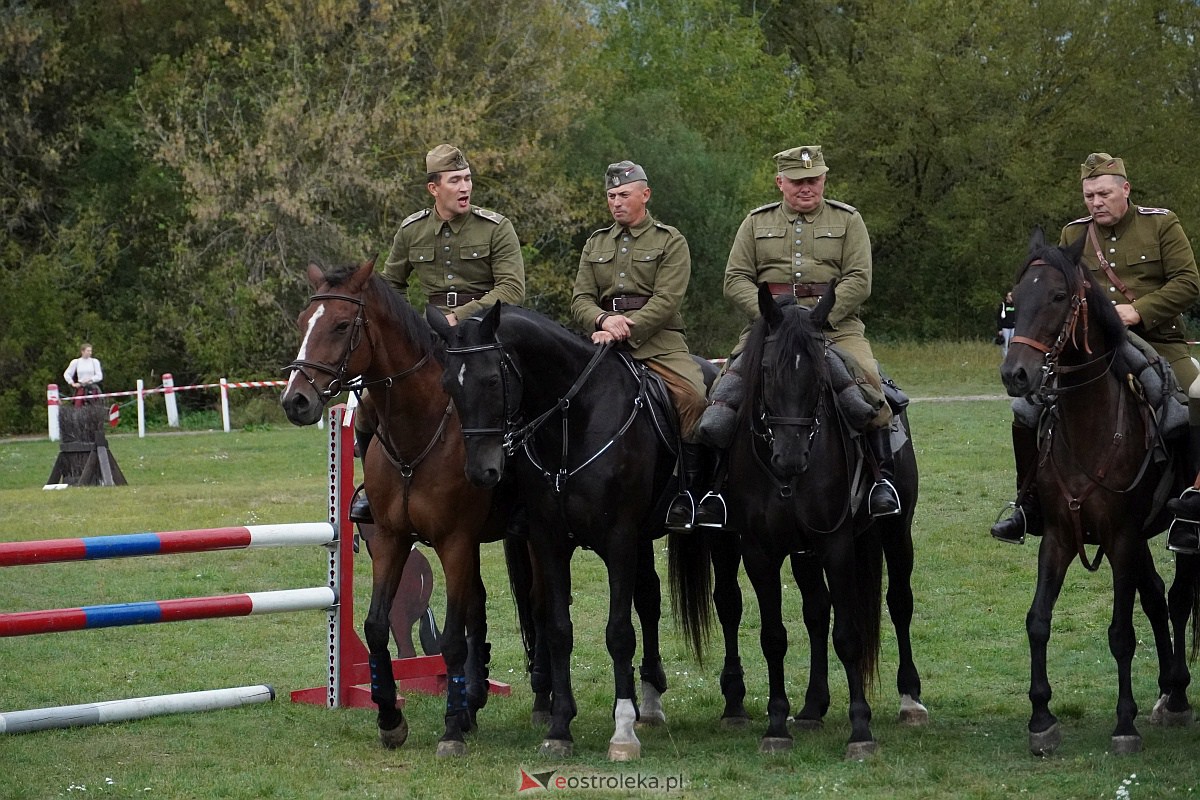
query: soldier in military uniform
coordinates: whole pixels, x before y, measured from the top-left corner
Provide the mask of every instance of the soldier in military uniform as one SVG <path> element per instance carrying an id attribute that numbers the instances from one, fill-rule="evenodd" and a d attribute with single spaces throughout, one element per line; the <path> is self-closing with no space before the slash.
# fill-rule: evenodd
<path id="1" fill-rule="evenodd" d="M 584 246 L 575 282 L 571 309 L 576 325 L 593 332 L 591 338 L 596 344 L 623 343 L 633 356 L 662 377 L 676 406 L 684 448 L 682 461 L 685 487 L 671 505 L 666 523 L 672 530 L 689 531 L 696 525 L 723 527 L 725 520 L 724 501 L 717 495 L 703 498 L 708 502 L 696 503 L 696 497 L 706 495 L 714 461 L 707 449 L 695 442 L 695 427 L 707 403 L 703 374 L 687 348 L 681 308 L 691 275 L 690 251 L 685 237 L 675 228 L 653 219 L 646 207 L 652 193 L 644 169 L 631 161 L 622 161 L 608 166 L 605 175 L 605 191 L 614 223 L 593 233 Z"/>
<path id="2" fill-rule="evenodd" d="M 433 207 L 415 212 L 401 222 L 385 265 L 384 277 L 403 295 L 407 290 L 409 279 L 414 273 L 429 302 L 443 312 L 451 324 L 491 307 L 497 301 L 519 305 L 524 299 L 524 265 L 519 242 L 512 223 L 501 214 L 471 204 L 472 170 L 459 148 L 441 143 L 426 154 L 427 190 L 434 200 Z M 351 506 L 351 519 L 357 522 L 372 522 L 365 493 L 359 492 Z M 360 454 L 364 454 L 372 432 L 366 414 L 359 413 L 356 431 Z"/>
<path id="3" fill-rule="evenodd" d="M 1092 153 L 1080 167 L 1084 203 L 1091 214 L 1068 223 L 1062 230 L 1059 245 L 1064 246 L 1084 240 L 1082 259 L 1091 279 L 1105 290 L 1126 327 L 1147 342 L 1170 365 L 1181 387 L 1188 392 L 1190 425 L 1188 449 L 1191 468 L 1200 471 L 1200 384 L 1196 383 L 1198 371 L 1189 353 L 1181 314 L 1200 297 L 1200 278 L 1192 248 L 1175 214 L 1167 209 L 1136 206 L 1129 203 L 1130 185 L 1123 160 L 1104 153 Z M 1026 534 L 1041 535 L 1041 515 L 1033 493 L 1019 499 L 1012 516 L 995 523 L 991 535 L 1005 541 L 1020 543 Z M 1027 473 L 1035 468 L 1038 449 L 1036 431 L 1013 422 L 1013 440 L 1019 487 L 1025 483 Z M 1171 549 L 1186 552 L 1200 552 L 1196 524 L 1174 524 L 1167 541 Z M 1200 520 L 1200 493 L 1185 492 L 1184 498 L 1168 502 L 1170 511 L 1190 520 Z"/>
<path id="4" fill-rule="evenodd" d="M 879 477 L 871 492 L 869 505 L 872 516 L 887 516 L 901 512 L 899 497 L 892 482 L 894 465 L 890 441 L 891 409 L 884 399 L 879 371 L 858 312 L 869 297 L 872 289 L 872 255 L 869 235 L 863 219 L 853 206 L 824 197 L 827 168 L 821 146 L 795 147 L 776 154 L 776 183 L 783 199 L 752 210 L 739 227 L 725 270 L 724 293 L 752 322 L 758 315 L 758 285 L 765 282 L 776 297 L 793 296 L 798 304 L 813 306 L 836 282 L 836 301 L 829 315 L 824 334 L 842 353 L 856 361 L 857 373 L 866 380 L 876 414 L 864 435 L 879 468 Z M 747 325 L 731 356 L 728 368 L 743 349 L 751 327 Z"/>

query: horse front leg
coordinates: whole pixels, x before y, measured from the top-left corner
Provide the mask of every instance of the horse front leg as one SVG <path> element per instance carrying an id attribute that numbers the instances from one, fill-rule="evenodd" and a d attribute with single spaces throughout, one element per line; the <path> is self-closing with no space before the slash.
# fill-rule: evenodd
<path id="1" fill-rule="evenodd" d="M 911 624 L 914 611 L 914 600 L 911 581 L 914 561 L 911 533 L 911 516 L 907 516 L 902 523 L 898 521 L 881 532 L 888 583 L 886 599 L 889 616 L 895 632 L 898 653 L 897 688 L 900 698 L 899 723 L 918 727 L 927 724 L 929 719 L 928 711 L 921 701 L 921 679 L 914 660 L 911 641 Z"/>
<path id="2" fill-rule="evenodd" d="M 397 707 L 397 687 L 388 646 L 391 631 L 390 618 L 391 609 L 411 547 L 406 538 L 402 541 L 391 531 L 379 526 L 370 548 L 372 567 L 372 589 L 369 609 L 364 624 L 364 637 L 368 650 L 368 660 L 371 683 L 371 696 L 378 708 L 377 719 L 380 741 L 385 748 L 394 749 L 404 744 L 409 734 L 408 724 L 401 709 Z"/>
<path id="3" fill-rule="evenodd" d="M 862 760 L 877 753 L 878 745 L 870 729 L 872 714 L 866 695 L 866 676 L 863 662 L 869 646 L 856 621 L 857 604 L 855 593 L 869 591 L 859 580 L 854 560 L 852 533 L 847 533 L 844 538 L 848 540 L 835 543 L 823 556 L 833 608 L 833 621 L 832 638 L 834 650 L 843 666 L 848 689 L 850 733 L 845 754 L 846 760 Z"/>
<path id="4" fill-rule="evenodd" d="M 1200 598 L 1200 556 L 1176 553 L 1175 558 L 1175 576 L 1168 594 L 1168 607 L 1173 636 L 1172 667 L 1169 681 L 1170 691 L 1157 702 L 1150 721 L 1167 725 L 1189 725 L 1195 716 L 1187 696 L 1187 689 L 1190 684 L 1190 671 L 1188 665 L 1189 646 L 1187 641 L 1188 621 L 1194 618 Z"/>
<path id="5" fill-rule="evenodd" d="M 467 613 L 466 624 L 467 646 L 467 657 L 465 669 L 467 681 L 467 701 L 469 716 L 469 731 L 477 728 L 477 711 L 486 706 L 490 692 L 489 679 L 490 675 L 491 645 L 487 640 L 488 630 L 486 611 L 486 588 L 481 578 L 476 574 L 472 603 Z"/>
<path id="6" fill-rule="evenodd" d="M 786 724 L 791 709 L 787 694 L 784 671 L 784 659 L 788 648 L 787 631 L 782 618 L 782 600 L 780 574 L 783 556 L 769 556 L 757 545 L 746 548 L 744 555 L 746 570 L 755 590 L 760 610 L 760 644 L 768 670 L 769 697 L 767 706 L 768 727 L 759 744 L 759 753 L 772 753 L 790 750 L 794 742 Z"/>
<path id="7" fill-rule="evenodd" d="M 823 725 L 823 719 L 828 710 L 830 703 L 828 680 L 828 644 L 830 628 L 831 597 L 818 559 L 811 555 L 793 554 L 791 558 L 792 572 L 802 596 L 802 615 L 809 639 L 810 653 L 810 670 L 804 705 L 799 712 L 794 715 L 793 724 L 801 730 L 819 730 Z"/>
<path id="8" fill-rule="evenodd" d="M 1111 737 L 1111 749 L 1114 754 L 1129 754 L 1141 752 L 1142 738 L 1135 724 L 1138 707 L 1133 693 L 1131 671 L 1133 657 L 1136 649 L 1136 639 L 1133 623 L 1133 612 L 1137 587 L 1142 579 L 1139 574 L 1146 569 L 1140 554 L 1130 547 L 1120 547 L 1117 553 L 1108 554 L 1113 574 L 1113 609 L 1108 634 L 1110 651 L 1116 661 L 1118 676 L 1117 722 Z M 1126 531 L 1129 541 L 1140 535 L 1137 530 Z M 1139 542 L 1148 559 L 1150 552 Z"/>
<path id="9" fill-rule="evenodd" d="M 639 671 L 641 694 L 639 724 L 652 726 L 666 724 L 666 718 L 662 703 L 662 696 L 667 690 L 667 680 L 661 656 L 659 625 L 661 618 L 661 584 L 654 562 L 654 542 L 645 538 L 638 544 L 638 573 L 636 579 L 633 603 L 641 626 L 643 656 Z"/>
<path id="10" fill-rule="evenodd" d="M 446 616 L 441 649 L 446 671 L 447 690 L 444 732 L 437 746 L 437 755 L 441 757 L 466 755 L 465 732 L 471 729 L 472 720 L 468 697 L 468 680 L 466 672 L 468 653 L 467 630 L 469 616 L 481 616 L 478 545 L 473 536 L 456 531 L 439 541 L 437 549 L 446 579 Z M 471 625 L 477 627 L 482 620 L 471 619 Z M 486 623 L 483 622 L 483 636 L 486 636 Z"/>
<path id="11" fill-rule="evenodd" d="M 1062 737 L 1057 717 L 1048 709 L 1052 693 L 1047 671 L 1047 650 L 1054 607 L 1059 596 L 1066 572 L 1074 556 L 1073 552 L 1059 545 L 1057 541 L 1059 530 L 1047 530 L 1041 541 L 1038 558 L 1038 577 L 1033 600 L 1026 618 L 1026 627 L 1030 650 L 1030 686 L 1028 694 L 1032 709 L 1028 727 L 1029 749 L 1034 755 L 1043 756 L 1052 754 L 1061 743 Z"/>
<path id="12" fill-rule="evenodd" d="M 544 639 L 549 654 L 551 686 L 550 726 L 538 751 L 542 756 L 567 757 L 573 753 L 573 739 L 569 728 L 577 713 L 571 682 L 570 664 L 573 647 L 573 627 L 570 615 L 570 550 L 561 549 L 540 541 L 535 555 L 540 566 L 546 601 L 538 610 L 541 621 L 537 628 L 539 641 Z M 559 534 L 552 529 L 550 537 L 555 538 Z"/>
<path id="13" fill-rule="evenodd" d="M 747 724 L 750 718 L 744 704 L 746 692 L 738 638 L 743 609 L 743 598 L 738 578 L 741 556 L 736 537 L 724 531 L 715 534 L 707 533 L 714 576 L 713 599 L 722 634 L 725 653 L 720 679 L 720 688 L 725 702 L 720 721 L 726 727 L 741 727 Z"/>
<path id="14" fill-rule="evenodd" d="M 608 758 L 614 761 L 626 761 L 640 758 L 640 742 L 636 735 L 635 726 L 638 716 L 632 659 L 636 646 L 636 638 L 631 619 L 633 600 L 638 573 L 636 550 L 622 548 L 610 551 L 606 556 L 609 580 L 609 613 L 606 628 L 606 642 L 612 663 L 614 680 L 614 733 L 609 743 Z"/>

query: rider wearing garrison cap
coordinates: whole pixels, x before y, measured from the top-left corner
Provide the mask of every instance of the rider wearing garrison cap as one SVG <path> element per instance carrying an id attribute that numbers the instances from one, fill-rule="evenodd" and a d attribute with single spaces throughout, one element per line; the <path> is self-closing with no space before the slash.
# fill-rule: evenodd
<path id="1" fill-rule="evenodd" d="M 485 310 L 498 301 L 520 305 L 525 293 L 523 256 L 513 225 L 504 215 L 472 204 L 472 169 L 459 147 L 441 143 L 426 154 L 426 189 L 433 199 L 433 205 L 409 215 L 399 224 L 383 275 L 403 296 L 414 273 L 429 303 L 442 310 L 451 324 Z M 372 519 L 365 493 L 359 492 L 351 506 L 350 517 L 353 521 L 370 523 Z M 362 412 L 356 419 L 356 434 L 360 455 L 364 455 L 372 434 Z"/>
<path id="2" fill-rule="evenodd" d="M 1062 230 L 1059 243 L 1063 247 L 1084 240 L 1082 259 L 1090 280 L 1100 286 L 1129 330 L 1147 342 L 1172 368 L 1180 388 L 1188 393 L 1189 419 L 1188 455 L 1191 472 L 1200 474 L 1200 374 L 1189 353 L 1186 334 L 1181 314 L 1200 298 L 1200 278 L 1193 250 L 1176 214 L 1164 208 L 1143 207 L 1129 203 L 1130 187 L 1124 160 L 1101 152 L 1089 154 L 1080 167 L 1082 193 L 1089 215 L 1070 222 Z M 1168 533 L 1168 546 L 1173 550 L 1190 553 L 1200 552 L 1200 492 L 1188 489 L 1180 499 L 1169 501 L 1167 508 L 1179 517 Z M 1013 515 L 994 524 L 991 535 L 1004 541 L 1022 543 L 1025 534 L 1040 535 L 1042 519 L 1035 495 L 1031 492 L 1018 499 Z M 1038 445 L 1036 431 L 1013 421 L 1013 441 L 1019 488 L 1026 483 L 1027 474 L 1036 468 Z"/>

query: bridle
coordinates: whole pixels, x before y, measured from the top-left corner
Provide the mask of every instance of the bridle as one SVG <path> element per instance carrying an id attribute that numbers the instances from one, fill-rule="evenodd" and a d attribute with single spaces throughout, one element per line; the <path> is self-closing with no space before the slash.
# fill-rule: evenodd
<path id="1" fill-rule="evenodd" d="M 360 297 L 330 293 L 310 295 L 308 305 L 321 300 L 335 300 L 355 304 L 357 308 L 351 331 L 337 367 L 333 368 L 324 363 L 305 359 L 296 359 L 281 369 L 285 373 L 296 371 L 305 379 L 321 399 L 323 404 L 344 391 L 349 391 L 359 394 L 365 389 L 379 384 L 388 389 L 397 381 L 417 371 L 428 362 L 431 353 L 427 352 L 414 364 L 393 375 L 371 381 L 365 381 L 361 375 L 347 381 L 346 376 L 351 356 L 361 342 L 369 323 L 365 315 L 365 301 Z M 319 389 L 314 378 L 307 370 L 312 370 L 330 375 L 332 379 L 325 389 Z M 366 341 L 373 351 L 374 345 L 369 335 Z"/>
<path id="2" fill-rule="evenodd" d="M 513 403 L 512 398 L 520 395 L 511 388 L 511 383 L 514 379 L 520 385 L 523 378 L 519 368 L 502 342 L 498 340 L 490 343 L 457 347 L 446 347 L 445 352 L 447 356 L 464 356 L 499 351 L 502 395 L 502 424 L 498 427 L 462 427 L 461 432 L 465 439 L 487 436 L 503 436 L 502 446 L 506 455 L 512 455 L 517 447 L 513 442 L 513 434 L 518 429 L 519 415 L 519 402 Z"/>

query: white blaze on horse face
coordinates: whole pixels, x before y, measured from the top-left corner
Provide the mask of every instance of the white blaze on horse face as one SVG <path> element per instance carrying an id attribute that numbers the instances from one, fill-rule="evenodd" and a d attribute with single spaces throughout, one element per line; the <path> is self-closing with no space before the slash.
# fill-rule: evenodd
<path id="1" fill-rule="evenodd" d="M 300 361 L 306 359 L 306 352 L 309 339 L 317 322 L 323 315 L 325 311 L 325 307 L 323 303 L 317 307 L 317 308 L 310 317 L 305 334 L 303 338 L 297 355 L 295 360 Z M 300 370 L 292 370 L 289 376 L 286 391 L 292 390 L 292 384 Z"/>
<path id="2" fill-rule="evenodd" d="M 460 386 L 460 387 L 464 386 L 465 377 L 466 373 L 466 366 L 465 361 L 460 367 L 457 376 L 457 380 Z"/>

